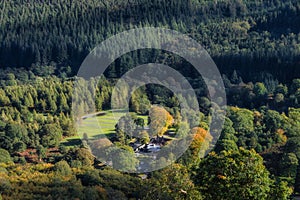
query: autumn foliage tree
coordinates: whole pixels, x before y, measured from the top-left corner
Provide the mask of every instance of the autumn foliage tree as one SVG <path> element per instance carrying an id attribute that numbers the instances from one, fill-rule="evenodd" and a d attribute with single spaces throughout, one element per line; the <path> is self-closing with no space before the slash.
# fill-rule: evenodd
<path id="1" fill-rule="evenodd" d="M 191 136 L 192 134 L 193 139 L 191 143 L 190 148 L 192 155 L 193 161 L 199 161 L 200 157 L 204 156 L 205 152 L 209 147 L 210 142 L 212 141 L 212 137 L 208 131 L 202 128 L 198 127 L 194 127 L 191 131 Z"/>
<path id="2" fill-rule="evenodd" d="M 145 195 L 143 199 L 148 200 L 156 199 L 177 200 L 184 199 L 195 200 L 199 200 L 203 199 L 202 196 L 195 186 L 188 173 L 187 169 L 183 165 L 177 164 L 173 164 L 159 171 L 153 173 L 153 177 L 147 181 L 148 185 L 144 188 L 145 190 Z"/>
<path id="3" fill-rule="evenodd" d="M 152 106 L 149 112 L 150 120 L 150 130 L 152 134 L 152 136 L 161 136 L 167 131 L 169 126 L 171 126 L 173 122 L 173 118 L 170 113 L 163 108 L 164 107 L 156 106 Z"/>

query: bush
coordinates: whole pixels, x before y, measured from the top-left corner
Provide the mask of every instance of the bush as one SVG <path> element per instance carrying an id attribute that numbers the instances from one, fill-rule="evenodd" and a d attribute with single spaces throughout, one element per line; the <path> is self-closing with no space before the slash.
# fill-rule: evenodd
<path id="1" fill-rule="evenodd" d="M 0 164 L 2 162 L 3 163 L 7 163 L 12 161 L 11 157 L 10 156 L 9 152 L 4 149 L 0 149 Z"/>
<path id="2" fill-rule="evenodd" d="M 69 165 L 66 161 L 62 160 L 55 164 L 54 169 L 54 171 L 58 174 L 63 176 L 67 176 L 72 174 L 72 171 Z"/>

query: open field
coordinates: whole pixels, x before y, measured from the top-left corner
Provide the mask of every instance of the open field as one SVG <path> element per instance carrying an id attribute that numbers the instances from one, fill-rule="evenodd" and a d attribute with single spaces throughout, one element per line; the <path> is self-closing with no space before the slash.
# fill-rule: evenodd
<path id="1" fill-rule="evenodd" d="M 81 123 L 77 124 L 77 131 L 76 135 L 71 137 L 66 138 L 61 142 L 67 146 L 71 146 L 75 145 L 80 144 L 80 141 L 83 136 L 84 133 L 86 133 L 88 137 L 88 138 L 93 139 L 100 137 L 104 137 L 105 136 L 109 138 L 110 137 L 115 133 L 115 126 L 117 123 L 119 118 L 127 114 L 125 112 L 121 110 L 119 111 L 104 111 L 105 113 L 104 115 L 96 116 L 91 116 L 81 121 Z M 143 118 L 145 122 L 146 125 L 148 121 L 148 116 L 146 115 L 136 115 L 139 117 Z"/>

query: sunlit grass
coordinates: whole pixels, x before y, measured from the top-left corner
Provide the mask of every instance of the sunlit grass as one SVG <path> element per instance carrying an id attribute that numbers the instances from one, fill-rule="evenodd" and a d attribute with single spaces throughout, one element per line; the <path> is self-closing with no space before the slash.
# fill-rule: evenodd
<path id="1" fill-rule="evenodd" d="M 80 123 L 76 124 L 77 130 L 77 131 L 76 135 L 71 137 L 66 138 L 61 142 L 64 143 L 68 142 L 71 140 L 77 140 L 82 138 L 84 133 L 86 133 L 89 139 L 93 139 L 101 137 L 112 137 L 115 133 L 115 126 L 117 123 L 119 118 L 127 114 L 123 111 L 121 110 L 119 111 L 105 111 L 105 115 L 90 117 L 83 120 Z M 139 117 L 143 118 L 145 123 L 146 125 L 148 121 L 148 116 L 146 115 L 136 115 Z"/>

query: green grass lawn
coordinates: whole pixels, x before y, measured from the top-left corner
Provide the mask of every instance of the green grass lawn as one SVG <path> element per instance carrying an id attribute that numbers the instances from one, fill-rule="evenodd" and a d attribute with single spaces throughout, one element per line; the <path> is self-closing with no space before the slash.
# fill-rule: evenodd
<path id="1" fill-rule="evenodd" d="M 82 123 L 77 124 L 77 134 L 74 136 L 66 138 L 61 142 L 67 146 L 73 146 L 77 144 L 83 136 L 84 132 L 88 135 L 89 139 L 95 139 L 101 137 L 108 137 L 108 138 L 112 137 L 115 132 L 115 126 L 118 121 L 118 119 L 127 114 L 123 111 L 122 110 L 118 111 L 106 111 L 106 114 L 101 116 L 96 116 L 88 118 L 85 119 L 80 122 Z M 138 117 L 140 117 L 144 119 L 145 123 L 146 125 L 148 121 L 148 116 L 144 115 L 138 115 Z"/>

